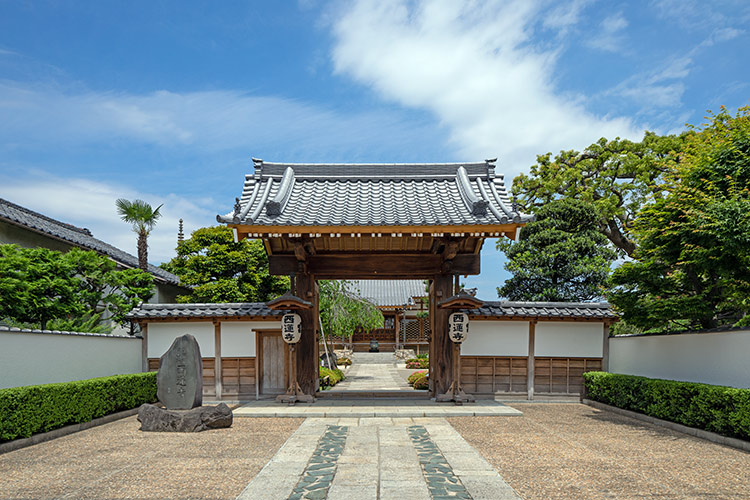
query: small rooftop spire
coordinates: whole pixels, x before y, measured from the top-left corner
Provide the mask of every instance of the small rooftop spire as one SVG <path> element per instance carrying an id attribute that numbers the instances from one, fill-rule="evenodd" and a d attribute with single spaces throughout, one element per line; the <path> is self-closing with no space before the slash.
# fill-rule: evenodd
<path id="1" fill-rule="evenodd" d="M 179 219 L 178 230 L 178 234 L 177 238 L 178 244 L 184 241 L 183 223 L 183 219 L 181 218 Z"/>

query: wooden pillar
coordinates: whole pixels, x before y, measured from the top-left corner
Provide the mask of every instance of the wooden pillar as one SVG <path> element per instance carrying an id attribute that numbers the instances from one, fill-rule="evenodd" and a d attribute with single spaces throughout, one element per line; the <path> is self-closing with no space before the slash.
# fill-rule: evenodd
<path id="1" fill-rule="evenodd" d="M 534 386 L 535 368 L 534 364 L 535 354 L 535 332 L 536 320 L 529 320 L 528 347 L 528 358 L 527 365 L 528 369 L 527 376 L 527 396 L 528 400 L 533 400 L 534 396 Z"/>
<path id="2" fill-rule="evenodd" d="M 318 323 L 318 290 L 313 274 L 306 273 L 296 275 L 296 290 L 299 297 L 314 304 L 311 309 L 297 311 L 301 318 L 302 324 L 301 338 L 296 347 L 296 357 L 297 379 L 302 392 L 306 395 L 314 396 L 319 384 L 318 371 L 318 352 L 319 348 L 317 339 Z"/>
<path id="3" fill-rule="evenodd" d="M 399 347 L 399 312 L 397 308 L 395 311 L 394 321 L 395 337 L 395 346 L 397 350 Z"/>
<path id="4" fill-rule="evenodd" d="M 609 349 L 610 323 L 604 323 L 603 330 L 603 342 L 602 365 L 602 371 L 609 372 Z"/>
<path id="5" fill-rule="evenodd" d="M 451 296 L 453 281 L 452 275 L 446 274 L 435 275 L 430 288 L 430 318 L 432 335 L 430 345 L 430 382 L 433 396 L 447 392 L 453 379 L 454 346 L 448 335 L 448 317 L 451 311 L 437 307 L 438 302 Z"/>
<path id="6" fill-rule="evenodd" d="M 140 323 L 141 330 L 142 342 L 141 346 L 142 368 L 142 372 L 149 372 L 148 353 L 148 323 Z"/>
<path id="7" fill-rule="evenodd" d="M 214 321 L 214 338 L 215 360 L 215 391 L 217 400 L 221 400 L 222 396 L 222 365 L 221 342 L 221 323 L 218 321 Z"/>

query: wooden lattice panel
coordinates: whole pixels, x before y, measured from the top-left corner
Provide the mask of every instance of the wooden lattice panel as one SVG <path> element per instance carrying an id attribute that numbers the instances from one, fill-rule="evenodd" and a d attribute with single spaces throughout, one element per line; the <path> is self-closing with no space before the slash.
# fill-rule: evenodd
<path id="1" fill-rule="evenodd" d="M 602 364 L 601 358 L 544 358 L 536 357 L 534 367 L 535 374 L 534 379 L 535 393 L 566 394 L 580 394 L 583 387 L 583 379 L 582 375 L 584 372 L 601 370 Z"/>
<path id="2" fill-rule="evenodd" d="M 526 357 L 502 357 L 480 356 L 461 356 L 461 380 L 463 387 L 466 392 L 478 394 L 508 393 L 527 392 L 528 362 Z"/>
<path id="3" fill-rule="evenodd" d="M 255 397 L 256 393 L 256 376 L 255 365 L 256 359 L 253 357 L 246 357 L 234 358 L 222 357 L 222 397 Z"/>

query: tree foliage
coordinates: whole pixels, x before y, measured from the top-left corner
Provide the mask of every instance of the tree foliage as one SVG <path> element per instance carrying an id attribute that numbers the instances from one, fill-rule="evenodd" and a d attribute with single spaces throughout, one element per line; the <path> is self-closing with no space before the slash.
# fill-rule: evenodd
<path id="1" fill-rule="evenodd" d="M 338 337 L 342 339 L 351 337 L 355 330 L 360 329 L 367 331 L 384 327 L 384 317 L 376 305 L 359 295 L 359 291 L 355 290 L 351 282 L 343 280 L 320 280 L 319 285 L 319 306 L 322 328 L 325 335 Z"/>
<path id="2" fill-rule="evenodd" d="M 189 303 L 252 302 L 264 302 L 272 299 L 290 289 L 288 277 L 271 276 L 268 271 L 268 260 L 261 241 L 246 239 L 236 243 L 231 229 L 222 225 L 198 229 L 192 233 L 190 238 L 178 244 L 176 257 L 161 266 L 179 277 L 182 284 L 192 287 L 192 294 L 178 296 L 178 302 Z"/>
<path id="3" fill-rule="evenodd" d="M 635 244 L 631 235 L 632 226 L 637 213 L 647 200 L 661 196 L 661 180 L 672 164 L 679 156 L 673 153 L 682 151 L 686 139 L 693 133 L 687 132 L 680 135 L 660 136 L 647 131 L 641 143 L 617 138 L 613 141 L 602 138 L 581 152 L 572 150 L 562 151 L 552 159 L 552 152 L 538 156 L 528 175 L 522 174 L 514 179 L 512 190 L 522 208 L 532 212 L 553 200 L 561 198 L 577 199 L 594 205 L 598 216 L 595 227 L 603 234 L 620 250 L 630 256 L 635 252 Z"/>
<path id="4" fill-rule="evenodd" d="M 148 271 L 148 247 L 147 240 L 148 236 L 161 216 L 160 210 L 162 205 L 154 209 L 145 201 L 138 199 L 131 201 L 122 198 L 116 200 L 116 206 L 118 213 L 123 221 L 132 224 L 133 230 L 138 236 L 137 244 L 139 263 L 139 268 L 145 271 Z"/>
<path id="5" fill-rule="evenodd" d="M 64 253 L 44 248 L 25 249 L 14 245 L 1 245 L 0 250 L 0 318 L 7 318 L 21 325 L 46 329 L 54 320 L 57 328 L 83 329 L 92 323 L 92 319 L 105 316 L 122 325 L 127 324 L 124 315 L 139 303 L 149 299 L 153 293 L 153 280 L 151 275 L 138 269 L 116 270 L 114 262 L 92 251 L 87 251 L 76 248 Z"/>
<path id="6" fill-rule="evenodd" d="M 538 301 L 588 301 L 603 296 L 602 287 L 606 282 L 611 264 L 616 257 L 616 252 L 608 246 L 606 238 L 596 230 L 598 215 L 592 205 L 574 199 L 553 200 L 537 210 L 535 221 L 528 224 L 521 230 L 518 243 L 507 240 L 499 240 L 496 247 L 505 252 L 508 258 L 505 268 L 514 275 L 498 290 L 498 295 L 513 300 Z"/>
<path id="7" fill-rule="evenodd" d="M 743 108 L 733 117 L 724 109 L 688 139 L 684 150 L 660 186 L 666 196 L 652 197 L 651 203 L 641 211 L 633 227 L 633 234 L 638 246 L 634 261 L 625 263 L 613 273 L 609 300 L 617 306 L 628 323 L 646 330 L 661 329 L 711 328 L 724 324 L 747 323 L 747 313 L 750 308 L 750 178 L 750 108 Z"/>

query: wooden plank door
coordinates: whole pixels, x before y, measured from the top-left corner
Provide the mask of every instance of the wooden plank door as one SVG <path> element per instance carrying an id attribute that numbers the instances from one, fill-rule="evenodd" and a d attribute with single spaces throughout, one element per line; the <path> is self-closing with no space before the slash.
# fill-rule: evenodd
<path id="1" fill-rule="evenodd" d="M 264 395 L 282 394 L 286 391 L 288 384 L 288 367 L 289 363 L 288 348 L 286 344 L 283 340 L 280 332 L 259 332 L 259 357 L 260 393 Z"/>

